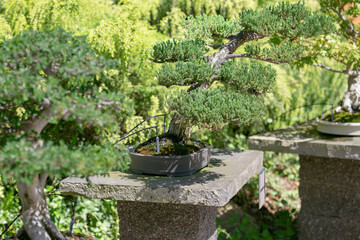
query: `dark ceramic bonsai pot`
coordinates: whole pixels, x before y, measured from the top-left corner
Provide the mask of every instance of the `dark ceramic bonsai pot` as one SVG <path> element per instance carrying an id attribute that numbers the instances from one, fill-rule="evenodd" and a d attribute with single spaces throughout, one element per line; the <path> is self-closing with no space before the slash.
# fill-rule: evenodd
<path id="1" fill-rule="evenodd" d="M 134 172 L 140 174 L 151 174 L 155 175 L 176 176 L 183 176 L 190 175 L 203 168 L 209 164 L 210 158 L 210 145 L 207 144 L 206 148 L 201 149 L 194 153 L 185 155 L 169 156 L 158 156 L 141 154 L 134 151 L 136 147 L 129 147 L 129 150 L 131 161 L 130 169 Z"/>

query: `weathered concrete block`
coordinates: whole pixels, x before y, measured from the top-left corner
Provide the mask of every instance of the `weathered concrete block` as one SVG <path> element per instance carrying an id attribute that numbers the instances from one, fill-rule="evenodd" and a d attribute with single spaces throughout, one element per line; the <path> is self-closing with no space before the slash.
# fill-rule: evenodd
<path id="1" fill-rule="evenodd" d="M 335 217 L 339 218 L 343 217 L 352 218 L 350 217 L 358 218 L 360 215 L 360 191 L 358 191 L 360 183 L 355 181 L 351 178 L 358 179 L 360 174 L 360 161 L 356 160 L 342 159 L 332 159 L 307 156 L 300 155 L 300 180 L 299 193 L 302 203 L 301 214 L 310 215 Z"/>
<path id="2" fill-rule="evenodd" d="M 162 204 L 152 203 L 145 203 L 125 201 L 118 201 L 118 214 L 120 222 L 120 240 L 141 240 L 145 239 L 162 240 L 217 240 L 216 223 L 216 207 L 201 206 L 177 204 L 161 203 Z"/>
<path id="3" fill-rule="evenodd" d="M 360 239 L 360 217 L 356 218 L 343 218 L 316 216 L 301 215 L 300 212 L 301 222 L 299 218 L 299 239 L 304 240 L 353 240 Z"/>
<path id="4" fill-rule="evenodd" d="M 301 182 L 307 182 L 317 184 L 326 184 L 336 186 L 342 186 L 347 189 L 350 185 L 354 188 L 360 187 L 360 161 L 352 159 L 346 159 L 318 157 L 302 155 L 300 157 L 300 163 L 301 167 L 300 172 Z M 305 174 L 301 174 L 302 171 Z"/>

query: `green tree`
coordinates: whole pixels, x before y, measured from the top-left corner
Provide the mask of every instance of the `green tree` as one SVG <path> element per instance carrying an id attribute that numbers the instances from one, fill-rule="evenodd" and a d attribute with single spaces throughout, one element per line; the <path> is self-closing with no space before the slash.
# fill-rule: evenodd
<path id="1" fill-rule="evenodd" d="M 336 26 L 336 31 L 332 34 L 324 36 L 320 36 L 311 40 L 299 39 L 298 44 L 302 54 L 301 60 L 294 64 L 302 65 L 306 64 L 322 68 L 335 73 L 343 74 L 348 76 L 348 89 L 345 93 L 342 100 L 341 107 L 344 110 L 351 113 L 360 111 L 360 64 L 359 60 L 360 52 L 360 27 L 359 23 L 360 5 L 357 0 L 318 0 L 319 4 L 323 13 L 335 20 Z M 268 50 L 259 48 L 253 49 L 249 52 L 248 57 L 256 59 L 263 59 L 272 58 Z M 331 65 L 325 64 L 330 59 L 332 63 Z M 274 43 L 280 40 L 274 38 Z M 283 61 L 277 61 L 274 63 L 280 63 Z"/>
<path id="2" fill-rule="evenodd" d="M 305 60 L 305 48 L 299 44 L 299 40 L 333 32 L 334 28 L 332 21 L 325 15 L 309 11 L 301 2 L 294 4 L 282 3 L 277 6 L 269 6 L 259 10 L 241 10 L 237 20 L 227 20 L 220 16 L 211 16 L 203 15 L 196 17 L 188 17 L 185 22 L 186 28 L 185 39 L 176 39 L 159 42 L 153 48 L 152 57 L 155 62 L 164 63 L 157 75 L 160 84 L 168 87 L 172 85 L 189 86 L 187 93 L 172 99 L 169 105 L 170 110 L 175 112 L 169 127 L 168 133 L 176 136 L 181 139 L 189 139 L 193 125 L 214 130 L 230 122 L 235 122 L 241 124 L 248 124 L 263 115 L 262 95 L 268 92 L 275 80 L 276 74 L 270 65 L 262 65 L 259 61 L 267 62 L 276 64 L 287 63 L 297 64 Z M 261 41 L 265 47 L 247 43 Z M 235 62 L 229 60 L 246 58 L 252 60 Z M 231 39 L 223 44 L 213 44 L 224 39 Z M 208 46 L 217 50 L 206 55 L 209 51 Z M 235 53 L 239 49 L 244 53 Z"/>
<path id="3" fill-rule="evenodd" d="M 311 65 L 323 68 L 332 72 L 344 74 L 348 76 L 348 90 L 344 95 L 342 102 L 342 109 L 351 113 L 360 111 L 360 28 L 360 3 L 356 0 L 319 0 L 322 11 L 329 16 L 333 17 L 336 21 L 337 25 L 337 30 L 335 34 L 317 39 L 311 42 L 303 42 L 304 46 L 308 48 L 308 56 Z M 324 58 L 330 59 L 338 63 L 341 67 L 328 66 L 322 63 Z"/>
<path id="4" fill-rule="evenodd" d="M 2 53 L 0 57 L 0 147 L 0 174 L 3 182 L 16 181 L 22 207 L 23 227 L 18 231 L 17 237 L 27 236 L 31 239 L 65 239 L 50 219 L 44 188 L 47 178 L 76 175 L 87 176 L 91 174 L 106 174 L 110 168 L 123 168 L 126 151 L 120 151 L 107 142 L 107 132 L 116 132 L 118 128 L 118 122 L 122 122 L 129 113 L 126 107 L 126 99 L 118 90 L 118 79 L 108 76 L 107 69 L 119 66 L 119 62 L 100 57 L 92 50 L 84 37 L 76 37 L 59 28 L 52 31 L 30 31 L 24 32 L 13 38 L 2 42 L 0 46 Z"/>

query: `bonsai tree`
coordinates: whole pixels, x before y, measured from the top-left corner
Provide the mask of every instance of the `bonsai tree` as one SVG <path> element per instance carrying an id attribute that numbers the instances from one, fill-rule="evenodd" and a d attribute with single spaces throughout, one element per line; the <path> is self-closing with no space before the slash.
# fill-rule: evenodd
<path id="1" fill-rule="evenodd" d="M 117 130 L 117 123 L 122 120 L 127 114 L 125 98 L 119 93 L 116 79 L 108 77 L 105 69 L 118 66 L 118 62 L 97 57 L 86 41 L 85 37 L 77 37 L 60 29 L 47 32 L 41 32 L 32 31 L 24 32 L 13 38 L 2 42 L 0 46 L 0 165 L 0 172 L 3 182 L 16 181 L 18 191 L 22 207 L 23 226 L 19 231 L 16 237 L 34 239 L 65 239 L 51 220 L 46 202 L 44 187 L 48 178 L 74 175 L 105 174 L 111 168 L 120 168 L 124 163 L 124 154 L 117 149 L 107 143 L 107 132 Z"/>
<path id="2" fill-rule="evenodd" d="M 315 66 L 321 67 L 332 72 L 344 74 L 348 76 L 348 91 L 344 94 L 341 107 L 345 111 L 351 113 L 356 112 L 360 112 L 360 63 L 359 59 L 360 53 L 360 10 L 359 1 L 355 0 L 318 0 L 321 6 L 321 10 L 326 14 L 334 18 L 337 24 L 337 29 L 336 34 L 321 38 L 304 45 L 310 47 L 309 56 L 312 60 L 311 64 Z M 322 56 L 336 61 L 340 67 L 337 68 L 324 65 L 319 61 L 323 60 L 317 57 Z"/>
<path id="3" fill-rule="evenodd" d="M 328 34 L 334 31 L 334 26 L 330 18 L 321 13 L 313 13 L 300 2 L 294 4 L 282 3 L 277 6 L 269 6 L 259 10 L 242 10 L 236 20 L 226 20 L 220 16 L 208 16 L 188 17 L 185 21 L 186 30 L 184 39 L 176 39 L 159 42 L 153 47 L 152 57 L 155 62 L 163 64 L 157 75 L 160 84 L 168 87 L 173 85 L 188 86 L 187 92 L 171 99 L 169 103 L 169 109 L 175 113 L 172 119 L 167 134 L 175 135 L 178 139 L 185 140 L 190 138 L 193 126 L 215 130 L 230 122 L 241 124 L 249 124 L 264 114 L 262 95 L 269 91 L 276 78 L 276 73 L 270 64 L 264 66 L 261 62 L 277 64 L 286 63 L 297 63 L 306 60 L 306 48 L 302 45 L 300 40 L 312 38 L 324 34 Z"/>

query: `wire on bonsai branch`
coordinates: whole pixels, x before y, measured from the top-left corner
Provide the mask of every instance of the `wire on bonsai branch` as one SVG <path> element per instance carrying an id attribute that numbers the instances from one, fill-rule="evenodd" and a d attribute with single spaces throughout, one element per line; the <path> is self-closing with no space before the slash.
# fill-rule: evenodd
<path id="1" fill-rule="evenodd" d="M 120 140 L 117 141 L 113 144 L 115 145 L 121 141 L 137 133 L 147 129 L 154 128 L 155 128 L 154 126 L 152 127 L 143 129 L 136 132 L 130 135 L 129 134 L 134 130 L 145 122 L 153 118 L 158 117 L 164 116 L 163 130 L 164 134 L 166 130 L 166 125 L 165 123 L 167 114 L 159 114 L 161 115 L 157 115 L 149 117 L 138 124 L 134 127 L 122 137 L 121 136 Z M 157 126 L 156 127 L 157 129 Z"/>

